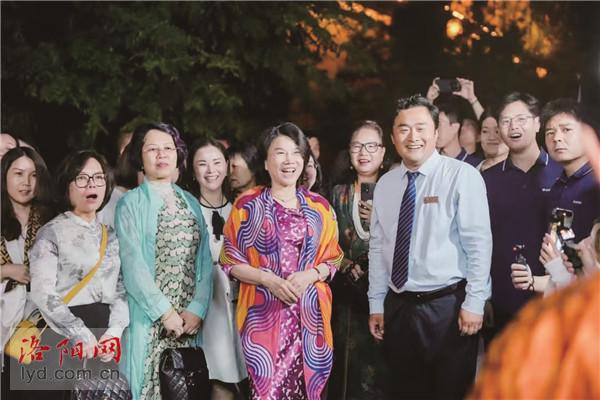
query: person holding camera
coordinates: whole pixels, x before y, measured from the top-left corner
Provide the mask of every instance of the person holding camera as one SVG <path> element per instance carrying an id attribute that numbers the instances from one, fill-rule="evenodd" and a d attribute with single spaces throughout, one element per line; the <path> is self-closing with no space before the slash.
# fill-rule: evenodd
<path id="1" fill-rule="evenodd" d="M 383 361 L 366 327 L 368 319 L 368 301 L 367 297 L 368 279 L 369 224 L 372 210 L 372 201 L 373 189 L 384 168 L 385 148 L 383 144 L 383 129 L 374 121 L 362 121 L 352 133 L 348 149 L 351 177 L 348 183 L 336 185 L 333 189 L 332 204 L 337 216 L 340 238 L 340 244 L 345 256 L 340 271 L 333 280 L 332 289 L 334 298 L 332 319 L 335 358 L 330 382 L 328 388 L 329 397 L 343 400 L 347 398 L 360 399 L 381 398 L 382 384 L 377 383 L 378 371 L 383 369 Z"/>
<path id="2" fill-rule="evenodd" d="M 438 138 L 436 146 L 441 154 L 466 162 L 475 167 L 481 163 L 482 159 L 478 156 L 474 154 L 469 154 L 462 146 L 459 139 L 459 135 L 463 121 L 463 116 L 460 109 L 459 102 L 463 101 L 458 97 L 462 97 L 470 103 L 476 116 L 479 117 L 483 112 L 483 108 L 475 96 L 473 82 L 465 79 L 459 78 L 452 80 L 447 80 L 436 78 L 428 90 L 427 99 L 431 102 L 437 99 L 436 104 L 440 112 L 439 117 Z M 450 94 L 451 96 L 442 98 L 441 99 L 440 94 Z"/>
<path id="3" fill-rule="evenodd" d="M 559 99 L 547 103 L 542 112 L 542 121 L 546 144 L 550 157 L 563 167 L 563 172 L 551 189 L 546 209 L 549 220 L 558 227 L 545 235 L 541 250 L 540 259 L 549 274 L 533 275 L 527 265 L 515 264 L 511 265 L 513 284 L 517 289 L 544 292 L 570 283 L 573 278 L 572 271 L 578 271 L 582 264 L 572 243 L 580 241 L 590 233 L 594 219 L 600 218 L 600 186 L 594 177 L 590 163 L 585 153 L 582 130 L 582 116 L 580 105 L 572 99 Z M 569 268 L 571 275 L 563 266 L 563 260 Z M 562 232 L 572 232 L 566 235 Z"/>
<path id="4" fill-rule="evenodd" d="M 524 245 L 522 253 L 534 275 L 543 275 L 544 267 L 539 260 L 539 245 L 547 229 L 548 218 L 544 208 L 550 189 L 560 175 L 562 168 L 536 143 L 536 135 L 540 127 L 540 103 L 535 97 L 527 93 L 513 92 L 503 97 L 498 108 L 498 122 L 500 136 L 509 149 L 508 159 L 482 172 L 486 184 L 493 238 L 493 247 L 491 273 L 492 281 L 492 304 L 494 324 L 486 334 L 487 342 L 503 329 L 519 310 L 532 296 L 532 292 L 518 290 L 513 287 L 511 275 L 511 266 L 515 261 L 514 248 L 518 245 Z"/>

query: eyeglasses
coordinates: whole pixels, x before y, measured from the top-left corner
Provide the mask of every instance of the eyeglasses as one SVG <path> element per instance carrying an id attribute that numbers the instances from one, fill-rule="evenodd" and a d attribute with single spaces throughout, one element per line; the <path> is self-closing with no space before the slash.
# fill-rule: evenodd
<path id="1" fill-rule="evenodd" d="M 157 156 L 160 152 L 164 152 L 165 153 L 170 154 L 176 151 L 177 149 L 176 147 L 172 146 L 158 147 L 160 146 L 149 146 L 142 150 L 144 151 L 144 152 L 153 156 Z"/>
<path id="2" fill-rule="evenodd" d="M 513 126 L 522 127 L 527 123 L 528 119 L 532 118 L 536 118 L 534 116 L 530 115 L 518 115 L 512 118 L 504 118 L 500 119 L 499 124 L 499 126 L 503 128 L 508 128 L 512 122 Z"/>
<path id="3" fill-rule="evenodd" d="M 381 147 L 383 147 L 383 145 L 379 143 L 375 142 L 362 143 L 354 142 L 356 143 L 351 143 L 350 148 L 350 152 L 355 154 L 356 153 L 360 153 L 363 147 L 365 148 L 368 153 L 374 153 Z"/>
<path id="4" fill-rule="evenodd" d="M 92 180 L 96 186 L 101 187 L 105 186 L 106 182 L 106 177 L 104 173 L 97 173 L 92 176 L 85 174 L 80 174 L 75 177 L 74 181 L 75 185 L 79 188 L 86 188 L 89 184 L 90 180 Z"/>

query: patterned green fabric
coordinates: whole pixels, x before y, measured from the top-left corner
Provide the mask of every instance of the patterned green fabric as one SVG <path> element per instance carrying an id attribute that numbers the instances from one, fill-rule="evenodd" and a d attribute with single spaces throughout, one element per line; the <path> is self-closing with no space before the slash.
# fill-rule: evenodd
<path id="1" fill-rule="evenodd" d="M 361 307 L 354 292 L 343 285 L 344 274 L 340 272 L 335 276 L 332 284 L 333 296 L 333 305 L 332 324 L 334 339 L 334 363 L 328 389 L 328 397 L 332 399 L 346 400 L 353 399 L 367 400 L 383 398 L 383 378 L 386 367 L 382 358 L 380 346 L 376 344 L 368 329 L 368 310 L 366 306 Z M 336 213 L 339 230 L 339 241 L 346 258 L 356 260 L 360 257 L 368 254 L 368 240 L 362 240 L 355 231 L 352 215 L 352 204 L 355 193 L 353 184 L 335 185 L 332 194 L 332 204 Z"/>
<path id="2" fill-rule="evenodd" d="M 158 230 L 156 240 L 156 283 L 160 289 L 170 301 L 177 312 L 183 311 L 193 298 L 194 293 L 195 271 L 194 262 L 200 236 L 199 229 L 195 217 L 187 207 L 183 199 L 178 194 L 176 207 L 170 208 L 165 204 L 160 211 L 158 218 Z M 191 347 L 192 343 L 190 337 L 177 339 L 171 338 L 160 338 L 162 327 L 161 321 L 157 319 L 151 327 L 148 342 L 149 353 L 145 363 L 144 382 L 141 393 L 141 399 L 161 399 L 159 383 L 159 361 L 161 353 L 167 348 Z"/>

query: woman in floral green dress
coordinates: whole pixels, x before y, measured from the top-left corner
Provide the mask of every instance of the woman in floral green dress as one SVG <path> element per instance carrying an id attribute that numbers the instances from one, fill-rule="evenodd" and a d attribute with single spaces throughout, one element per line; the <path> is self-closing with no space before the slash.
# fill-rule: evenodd
<path id="1" fill-rule="evenodd" d="M 115 220 L 120 246 L 120 252 L 124 282 L 128 293 L 131 323 L 125 339 L 124 350 L 124 369 L 129 379 L 134 399 L 161 399 L 159 381 L 159 358 L 164 349 L 183 347 L 201 347 L 201 337 L 199 331 L 206 314 L 212 292 L 212 260 L 210 255 L 207 229 L 199 203 L 195 197 L 171 183 L 178 167 L 182 168 L 185 157 L 185 146 L 174 126 L 162 123 L 145 125 L 135 130 L 128 151 L 133 168 L 144 171 L 145 179 L 140 186 L 128 192 L 118 203 Z"/>
<path id="2" fill-rule="evenodd" d="M 383 171 L 385 150 L 382 129 L 375 121 L 363 121 L 353 132 L 349 143 L 350 168 L 353 173 L 351 183 L 338 185 L 333 188 L 332 203 L 337 215 L 340 243 L 345 256 L 342 266 L 333 283 L 333 319 L 332 324 L 334 336 L 334 365 L 328 389 L 328 397 L 334 399 L 377 399 L 383 397 L 383 388 L 378 379 L 385 367 L 378 347 L 369 332 L 368 325 L 369 310 L 367 297 L 368 281 L 368 267 L 369 223 L 371 211 L 371 201 L 361 201 L 361 184 L 375 184 Z"/>

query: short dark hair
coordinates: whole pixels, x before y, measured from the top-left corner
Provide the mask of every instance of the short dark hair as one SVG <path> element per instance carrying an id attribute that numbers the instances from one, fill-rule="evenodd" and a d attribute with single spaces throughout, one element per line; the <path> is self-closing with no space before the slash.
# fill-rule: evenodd
<path id="1" fill-rule="evenodd" d="M 185 188 L 195 196 L 200 197 L 199 185 L 195 180 L 193 162 L 196 152 L 201 148 L 209 146 L 217 148 L 223 155 L 227 164 L 229 161 L 229 156 L 227 150 L 219 140 L 210 137 L 208 138 L 201 138 L 194 141 L 190 147 L 187 164 L 189 167 L 186 173 L 184 183 L 185 181 Z M 224 179 L 222 186 L 223 192 L 226 198 L 230 198 L 231 193 L 228 184 L 228 179 Z"/>
<path id="2" fill-rule="evenodd" d="M 555 116 L 562 113 L 570 115 L 578 121 L 582 122 L 582 112 L 581 105 L 573 99 L 567 98 L 558 98 L 560 99 L 553 100 L 547 103 L 543 108 L 541 114 L 541 129 L 545 131 L 545 125 Z"/>
<path id="3" fill-rule="evenodd" d="M 530 113 L 535 117 L 539 117 L 541 110 L 541 104 L 539 100 L 535 97 L 529 93 L 517 92 L 511 92 L 503 97 L 500 102 L 497 111 L 496 119 L 499 121 L 499 117 L 503 110 L 510 104 L 519 101 L 524 103 L 527 107 Z"/>
<path id="4" fill-rule="evenodd" d="M 440 113 L 443 112 L 451 123 L 458 123 L 462 125 L 463 119 L 464 119 L 461 110 L 460 105 L 457 100 L 456 100 L 451 97 L 439 102 L 435 103 Z"/>
<path id="5" fill-rule="evenodd" d="M 286 122 L 270 128 L 264 131 L 263 132 L 259 141 L 259 158 L 263 165 L 267 158 L 269 148 L 274 140 L 279 136 L 285 136 L 291 139 L 298 147 L 304 161 L 303 169 L 296 184 L 298 185 L 301 181 L 304 175 L 304 170 L 309 158 L 309 150 L 310 150 L 307 138 L 298 126 L 290 122 Z M 270 186 L 271 182 L 269 174 L 263 168 L 257 176 L 257 181 L 258 183 Z"/>
<path id="6" fill-rule="evenodd" d="M 142 150 L 147 133 L 151 130 L 157 130 L 169 134 L 173 139 L 177 152 L 177 166 L 179 169 L 180 175 L 183 174 L 185 167 L 185 161 L 187 157 L 187 147 L 178 130 L 171 124 L 162 122 L 158 123 L 149 123 L 138 126 L 134 131 L 129 146 L 129 161 L 132 167 L 137 171 L 143 171 L 143 165 Z"/>
<path id="7" fill-rule="evenodd" d="M 113 178 L 109 165 L 104 157 L 100 154 L 93 150 L 82 150 L 69 154 L 58 167 L 58 171 L 56 179 L 56 186 L 58 193 L 58 208 L 60 212 L 68 211 L 73 209 L 70 199 L 69 192 L 69 186 L 74 180 L 78 174 L 80 174 L 86 162 L 90 159 L 94 159 L 99 162 L 106 178 L 105 193 L 102 203 L 96 212 L 99 212 L 108 202 L 112 193 L 113 187 Z"/>
<path id="8" fill-rule="evenodd" d="M 439 124 L 439 109 L 426 98 L 419 94 L 416 94 L 409 97 L 400 98 L 397 102 L 396 114 L 403 110 L 418 107 L 424 107 L 428 110 L 433 121 L 435 129 L 437 129 Z"/>
<path id="9" fill-rule="evenodd" d="M 492 118 L 497 122 L 498 118 L 498 113 L 496 112 L 496 108 L 493 106 L 489 106 L 485 108 L 478 121 L 481 130 L 481 127 L 484 120 L 491 117 Z"/>
<path id="10" fill-rule="evenodd" d="M 35 194 L 32 202 L 32 206 L 39 215 L 41 224 L 45 223 L 54 216 L 53 195 L 50 175 L 46 165 L 42 157 L 32 148 L 18 146 L 11 149 L 2 157 L 1 164 L 1 215 L 2 219 L 1 230 L 1 235 L 7 241 L 17 239 L 22 232 L 22 228 L 20 223 L 17 219 L 11 202 L 8 195 L 7 180 L 7 173 L 13 163 L 18 159 L 22 157 L 28 157 L 33 161 L 36 172 L 36 181 Z"/>
<path id="11" fill-rule="evenodd" d="M 123 153 L 119 157 L 116 165 L 114 169 L 114 184 L 125 188 L 129 190 L 134 188 L 138 186 L 138 171 L 134 169 L 129 161 L 129 154 L 130 144 L 127 144 L 124 149 Z"/>
<path id="12" fill-rule="evenodd" d="M 321 192 L 323 181 L 323 175 L 322 168 L 319 162 L 314 156 L 313 152 L 309 148 L 309 155 L 308 159 L 312 158 L 315 164 L 316 176 L 315 182 L 309 190 L 316 193 L 322 194 Z M 302 183 L 306 183 L 304 177 L 305 177 L 304 172 L 301 178 Z M 307 161 L 303 172 L 306 170 Z"/>
<path id="13" fill-rule="evenodd" d="M 227 149 L 227 157 L 229 160 L 238 153 L 246 163 L 249 169 L 255 177 L 259 169 L 259 158 L 258 149 L 255 145 L 247 143 L 248 144 L 235 143 Z"/>

